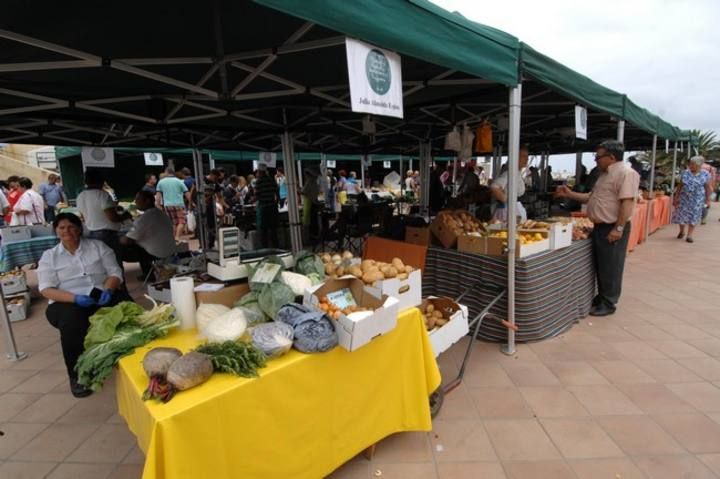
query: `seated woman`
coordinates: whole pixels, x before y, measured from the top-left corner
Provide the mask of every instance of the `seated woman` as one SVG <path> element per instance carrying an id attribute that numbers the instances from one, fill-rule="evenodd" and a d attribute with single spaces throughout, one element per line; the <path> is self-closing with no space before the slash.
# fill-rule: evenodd
<path id="1" fill-rule="evenodd" d="M 46 316 L 51 325 L 59 330 L 63 355 L 70 382 L 70 388 L 73 395 L 79 398 L 88 396 L 93 392 L 78 383 L 75 368 L 78 359 L 84 350 L 84 339 L 89 326 L 89 319 L 101 306 L 111 306 L 122 300 L 130 300 L 126 292 L 118 290 L 122 283 L 122 271 L 118 265 L 112 250 L 101 241 L 82 238 L 82 223 L 79 217 L 70 213 L 62 213 L 57 215 L 53 223 L 54 231 L 61 241 L 58 245 L 44 252 L 40 260 L 37 271 L 40 293 L 49 300 Z"/>
<path id="2" fill-rule="evenodd" d="M 134 222 L 131 230 L 119 240 L 122 247 L 122 258 L 124 262 L 139 262 L 142 270 L 143 280 L 151 278 L 152 261 L 162 258 L 166 258 L 176 253 L 176 243 L 174 237 L 174 228 L 173 223 L 169 216 L 155 206 L 155 196 L 146 191 L 141 191 L 136 194 L 135 201 L 137 209 L 144 212 Z"/>

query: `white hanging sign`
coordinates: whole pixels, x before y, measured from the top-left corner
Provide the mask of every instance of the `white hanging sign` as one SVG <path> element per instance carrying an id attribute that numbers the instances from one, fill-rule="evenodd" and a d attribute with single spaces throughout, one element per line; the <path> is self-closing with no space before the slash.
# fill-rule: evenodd
<path id="1" fill-rule="evenodd" d="M 383 161 L 383 168 L 388 169 L 390 169 L 392 167 L 391 162 L 392 161 Z"/>
<path id="2" fill-rule="evenodd" d="M 403 97 L 402 86 L 401 57 L 396 53 L 350 38 L 346 38 L 346 50 L 352 111 L 403 118 Z"/>
<path id="3" fill-rule="evenodd" d="M 587 140 L 587 108 L 580 106 L 575 106 L 575 136 L 580 139 Z"/>
<path id="4" fill-rule="evenodd" d="M 336 166 L 336 160 L 326 160 L 326 167 L 329 168 L 335 168 Z"/>
<path id="5" fill-rule="evenodd" d="M 270 168 L 276 168 L 277 158 L 277 153 L 269 152 L 258 152 L 258 163 L 264 163 Z"/>
<path id="6" fill-rule="evenodd" d="M 145 166 L 163 166 L 163 158 L 161 153 L 149 152 L 145 152 L 144 155 Z"/>
<path id="7" fill-rule="evenodd" d="M 364 167 L 370 167 L 372 164 L 372 155 L 364 155 L 362 156 L 361 157 L 361 165 Z"/>
<path id="8" fill-rule="evenodd" d="M 81 154 L 83 169 L 92 168 L 114 168 L 115 164 L 114 159 L 114 150 L 111 148 L 89 147 L 82 147 Z"/>

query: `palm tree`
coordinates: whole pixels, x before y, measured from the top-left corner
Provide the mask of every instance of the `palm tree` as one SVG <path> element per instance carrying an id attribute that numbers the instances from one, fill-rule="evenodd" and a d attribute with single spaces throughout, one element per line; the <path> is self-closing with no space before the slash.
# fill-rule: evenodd
<path id="1" fill-rule="evenodd" d="M 678 151 L 677 164 L 677 169 L 681 170 L 687 165 L 689 158 L 697 154 L 701 155 L 708 161 L 720 159 L 720 141 L 718 141 L 716 133 L 712 131 L 691 130 L 691 137 L 696 140 L 692 142 L 698 145 L 689 152 L 685 144 L 682 152 Z M 660 183 L 664 182 L 669 184 L 672 173 L 673 157 L 674 155 L 672 149 L 667 153 L 659 149 L 656 153 L 656 175 L 665 178 Z M 639 154 L 638 156 L 648 161 L 651 161 L 651 151 L 646 151 Z"/>

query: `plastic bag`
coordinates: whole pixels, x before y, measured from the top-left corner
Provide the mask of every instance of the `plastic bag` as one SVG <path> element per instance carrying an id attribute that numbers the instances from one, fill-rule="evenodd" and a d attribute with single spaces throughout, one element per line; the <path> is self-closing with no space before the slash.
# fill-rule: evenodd
<path id="1" fill-rule="evenodd" d="M 265 314 L 275 321 L 278 311 L 284 306 L 288 304 L 294 303 L 296 297 L 293 291 L 285 284 L 279 282 L 275 282 L 264 286 L 258 297 L 260 307 Z"/>
<path id="2" fill-rule="evenodd" d="M 295 258 L 295 272 L 308 276 L 314 273 L 318 275 L 322 281 L 325 278 L 324 265 L 321 259 L 316 255 L 307 251 L 300 251 Z"/>
<path id="3" fill-rule="evenodd" d="M 192 211 L 188 211 L 186 215 L 186 219 L 187 227 L 188 231 L 193 232 L 195 231 L 197 224 L 196 218 L 194 212 Z"/>
<path id="4" fill-rule="evenodd" d="M 251 291 L 260 292 L 267 285 L 277 280 L 284 269 L 284 262 L 277 256 L 271 255 L 262 259 L 260 262 L 253 266 L 249 266 L 249 273 L 248 280 Z M 279 268 L 273 267 L 273 265 L 279 265 Z"/>
<path id="5" fill-rule="evenodd" d="M 458 152 L 462 150 L 462 141 L 460 133 L 457 127 L 454 127 L 452 131 L 447 134 L 445 140 L 444 149 L 450 151 L 454 151 Z"/>
<path id="6" fill-rule="evenodd" d="M 277 321 L 288 324 L 293 327 L 294 335 L 294 339 L 293 346 L 300 351 L 306 353 L 324 352 L 334 348 L 338 343 L 337 333 L 333 321 L 325 314 L 321 312 L 312 310 L 304 306 L 296 304 L 288 304 L 279 310 L 277 316 Z"/>
<path id="7" fill-rule="evenodd" d="M 252 326 L 260 324 L 265 323 L 268 319 L 259 307 L 256 309 L 251 309 L 243 307 L 234 307 L 233 309 L 239 311 L 246 320 L 248 326 Z"/>
<path id="8" fill-rule="evenodd" d="M 258 325 L 252 329 L 251 334 L 253 344 L 265 354 L 269 358 L 281 356 L 289 351 L 293 344 L 294 330 L 290 325 L 282 322 L 272 322 Z"/>
<path id="9" fill-rule="evenodd" d="M 268 321 L 269 319 L 265 314 L 259 304 L 259 293 L 255 292 L 249 292 L 234 303 L 234 308 L 241 308 L 254 314 L 250 315 L 248 312 L 248 324 L 253 324 L 262 323 Z"/>

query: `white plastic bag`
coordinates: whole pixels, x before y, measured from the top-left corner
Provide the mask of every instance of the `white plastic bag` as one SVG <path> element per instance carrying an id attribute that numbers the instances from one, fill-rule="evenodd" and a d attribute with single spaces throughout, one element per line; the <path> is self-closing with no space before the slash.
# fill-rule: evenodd
<path id="1" fill-rule="evenodd" d="M 454 127 L 453 130 L 446 135 L 444 148 L 445 150 L 454 151 L 458 152 L 462 150 L 462 142 L 461 135 L 457 127 Z"/>
<path id="2" fill-rule="evenodd" d="M 192 211 L 188 211 L 186 215 L 187 228 L 190 232 L 194 232 L 196 228 L 197 224 L 196 218 L 194 212 Z"/>

